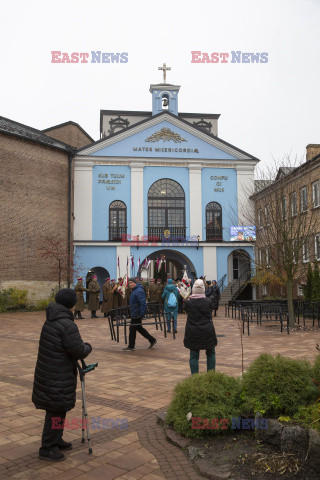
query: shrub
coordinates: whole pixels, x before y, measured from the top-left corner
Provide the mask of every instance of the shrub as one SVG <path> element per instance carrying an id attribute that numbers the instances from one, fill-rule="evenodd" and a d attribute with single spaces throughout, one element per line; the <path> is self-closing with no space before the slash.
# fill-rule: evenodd
<path id="1" fill-rule="evenodd" d="M 244 410 L 248 413 L 255 413 L 256 410 L 260 410 L 264 415 L 276 416 L 285 414 L 292 415 L 296 413 L 301 406 L 307 406 L 316 401 L 317 397 L 317 389 L 312 379 L 313 375 L 313 369 L 308 361 L 300 359 L 290 359 L 277 354 L 276 358 L 269 354 L 262 354 L 250 365 L 242 380 L 242 397 L 244 401 Z"/>
<path id="2" fill-rule="evenodd" d="M 318 388 L 319 388 L 320 380 L 320 354 L 318 354 L 315 360 L 313 371 L 313 377 L 316 383 L 318 384 Z"/>
<path id="3" fill-rule="evenodd" d="M 309 428 L 313 428 L 319 431 L 320 431 L 320 403 L 318 402 L 314 404 L 307 407 L 300 407 L 299 411 L 295 414 L 294 418 L 299 421 L 304 425 Z"/>
<path id="4" fill-rule="evenodd" d="M 28 305 L 28 290 L 21 290 L 15 287 L 11 287 L 13 288 L 5 289 L 0 291 L 0 312 L 12 311 L 13 310 L 25 309 Z"/>
<path id="5" fill-rule="evenodd" d="M 210 371 L 206 373 L 194 375 L 180 382 L 175 388 L 174 393 L 174 397 L 168 409 L 166 420 L 168 424 L 173 426 L 175 430 L 187 437 L 197 437 L 224 432 L 227 430 L 213 429 L 191 429 L 192 422 L 187 419 L 187 415 L 190 411 L 193 417 L 199 417 L 203 419 L 228 419 L 231 424 L 231 417 L 238 417 L 240 414 L 241 399 L 240 398 L 240 382 L 238 379 L 231 377 L 219 372 Z"/>
<path id="6" fill-rule="evenodd" d="M 30 306 L 28 310 L 33 311 L 41 311 L 46 309 L 48 305 L 52 302 L 54 302 L 54 300 L 51 296 L 50 298 L 46 299 L 39 300 Z"/>

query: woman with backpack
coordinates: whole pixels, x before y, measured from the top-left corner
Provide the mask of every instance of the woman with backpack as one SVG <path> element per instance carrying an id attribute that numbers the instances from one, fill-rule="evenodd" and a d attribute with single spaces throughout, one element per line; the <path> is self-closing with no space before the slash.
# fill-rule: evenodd
<path id="1" fill-rule="evenodd" d="M 192 375 L 199 372 L 199 358 L 200 350 L 205 350 L 207 358 L 207 371 L 215 369 L 215 348 L 217 341 L 215 330 L 212 320 L 212 302 L 205 294 L 205 287 L 203 281 L 199 279 L 195 281 L 192 290 L 192 294 L 184 304 L 185 311 L 187 312 L 187 320 L 185 329 L 184 346 L 190 350 L 190 358 L 189 362 Z"/>
<path id="2" fill-rule="evenodd" d="M 179 291 L 174 284 L 172 279 L 169 279 L 166 285 L 162 294 L 162 298 L 164 301 L 164 308 L 166 316 L 167 322 L 167 328 L 168 332 L 171 332 L 171 320 L 172 314 L 174 319 L 174 324 L 173 328 L 175 333 L 177 333 L 177 325 L 178 305 Z"/>

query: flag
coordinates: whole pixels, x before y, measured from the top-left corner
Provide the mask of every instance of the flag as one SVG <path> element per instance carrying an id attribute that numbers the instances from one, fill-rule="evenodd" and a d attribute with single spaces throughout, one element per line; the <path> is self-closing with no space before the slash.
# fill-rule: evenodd
<path id="1" fill-rule="evenodd" d="M 120 268 L 120 264 L 119 255 L 118 256 L 118 268 Z"/>
<path id="2" fill-rule="evenodd" d="M 130 254 L 131 263 L 131 267 L 133 270 L 134 266 L 134 258 L 133 254 Z"/>
<path id="3" fill-rule="evenodd" d="M 129 264 L 129 259 L 127 255 L 127 268 Z"/>
<path id="4" fill-rule="evenodd" d="M 140 258 L 139 256 L 138 263 L 138 271 L 140 268 Z"/>
<path id="5" fill-rule="evenodd" d="M 122 280 L 119 286 L 118 287 L 118 291 L 121 295 L 123 299 L 124 298 L 126 293 L 127 281 L 128 280 L 127 275 L 125 275 Z"/>

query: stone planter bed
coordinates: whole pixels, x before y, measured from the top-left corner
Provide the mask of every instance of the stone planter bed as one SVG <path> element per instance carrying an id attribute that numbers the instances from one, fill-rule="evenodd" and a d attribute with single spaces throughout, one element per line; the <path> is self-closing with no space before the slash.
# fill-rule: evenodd
<path id="1" fill-rule="evenodd" d="M 175 432 L 172 428 L 165 425 L 165 412 L 158 412 L 158 423 L 162 424 L 166 432 L 166 436 L 168 441 L 181 448 L 197 468 L 202 475 L 214 480 L 320 480 L 320 433 L 313 429 L 307 430 L 300 426 L 281 423 L 277 420 L 272 419 L 268 420 L 268 429 L 246 430 L 229 430 L 227 434 L 209 436 L 199 439 L 189 439 Z"/>

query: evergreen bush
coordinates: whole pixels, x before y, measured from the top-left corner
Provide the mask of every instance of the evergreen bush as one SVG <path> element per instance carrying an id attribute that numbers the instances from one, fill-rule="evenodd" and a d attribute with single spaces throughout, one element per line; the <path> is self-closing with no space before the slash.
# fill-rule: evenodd
<path id="1" fill-rule="evenodd" d="M 312 290 L 312 300 L 315 301 L 319 301 L 320 299 L 320 275 L 318 263 L 316 260 L 314 263 L 313 275 Z"/>
<path id="2" fill-rule="evenodd" d="M 206 373 L 194 375 L 182 381 L 175 387 L 173 399 L 168 410 L 166 420 L 168 424 L 173 426 L 175 431 L 182 434 L 187 437 L 191 437 L 195 438 L 207 435 L 220 434 L 229 430 L 213 429 L 192 429 L 192 421 L 187 419 L 187 415 L 190 411 L 193 417 L 199 417 L 202 419 L 208 419 L 210 423 L 212 419 L 228 419 L 231 425 L 231 417 L 239 417 L 241 411 L 240 380 L 219 372 L 210 371 Z"/>
<path id="3" fill-rule="evenodd" d="M 313 272 L 312 267 L 310 261 L 308 264 L 307 275 L 306 284 L 304 290 L 304 299 L 307 300 L 312 300 L 313 286 Z"/>
<path id="4" fill-rule="evenodd" d="M 259 409 L 265 416 L 294 415 L 302 407 L 307 406 L 316 401 L 317 397 L 317 388 L 313 380 L 313 375 L 314 369 L 308 361 L 301 359 L 292 359 L 284 357 L 278 354 L 275 358 L 269 354 L 262 354 L 256 360 L 252 362 L 242 379 L 242 397 L 244 401 L 244 411 L 248 413 L 254 413 Z"/>
<path id="5" fill-rule="evenodd" d="M 0 291 L 0 312 L 14 311 L 23 309 L 27 308 L 28 304 L 28 290 L 21 290 L 15 287 L 10 288 L 6 289 Z"/>

